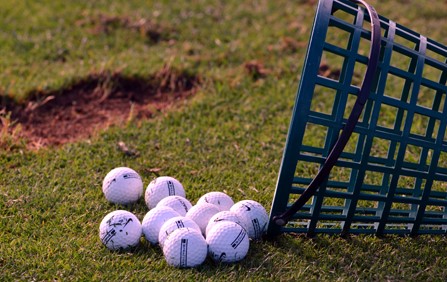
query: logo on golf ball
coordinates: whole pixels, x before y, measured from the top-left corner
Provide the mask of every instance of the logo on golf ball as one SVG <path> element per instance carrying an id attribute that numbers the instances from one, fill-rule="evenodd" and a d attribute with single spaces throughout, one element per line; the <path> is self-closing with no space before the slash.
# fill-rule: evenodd
<path id="1" fill-rule="evenodd" d="M 187 264 L 188 246 L 188 239 L 181 239 L 180 254 L 180 267 L 185 267 L 189 264 Z"/>
<path id="2" fill-rule="evenodd" d="M 232 249 L 237 249 L 238 247 L 244 239 L 246 236 L 247 235 L 245 230 L 241 229 L 239 233 L 235 239 L 231 244 L 231 246 L 234 248 Z"/>
<path id="3" fill-rule="evenodd" d="M 172 181 L 167 181 L 167 183 L 168 191 L 169 195 L 175 195 L 175 187 Z"/>
<path id="4" fill-rule="evenodd" d="M 184 228 L 185 226 L 182 220 L 179 220 L 175 222 L 175 223 L 178 229 L 179 228 Z M 168 232 L 167 233 L 166 231 L 167 235 L 169 235 Z"/>
<path id="5" fill-rule="evenodd" d="M 258 238 L 262 236 L 262 230 L 260 225 L 259 222 L 258 218 L 254 218 L 253 220 L 252 218 L 252 223 L 254 232 L 255 234 L 255 238 Z"/>
<path id="6" fill-rule="evenodd" d="M 141 179 L 139 175 L 136 173 L 126 173 L 128 174 L 124 174 L 123 177 L 125 179 L 129 179 L 133 178 L 137 179 Z M 114 179 L 115 181 L 117 180 L 115 179 Z"/>

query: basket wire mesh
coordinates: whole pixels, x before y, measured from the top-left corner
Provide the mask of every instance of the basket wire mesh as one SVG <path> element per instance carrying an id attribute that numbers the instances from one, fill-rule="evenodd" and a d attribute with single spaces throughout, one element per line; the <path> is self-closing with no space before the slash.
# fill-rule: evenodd
<path id="1" fill-rule="evenodd" d="M 319 0 L 312 31 L 294 107 L 270 215 L 268 234 L 275 235 L 285 232 L 306 233 L 311 236 L 317 233 L 346 234 L 352 233 L 383 234 L 445 234 L 447 229 L 447 137 L 445 133 L 447 122 L 447 47 L 421 35 L 380 15 L 381 42 L 379 62 L 367 102 L 346 147 L 333 168 L 311 199 L 297 212 L 293 215 L 285 226 L 280 226 L 272 222 L 272 218 L 286 211 L 306 189 L 325 161 L 344 127 L 360 89 L 360 83 L 368 62 L 368 52 L 371 42 L 370 18 L 363 8 L 347 0 Z"/>

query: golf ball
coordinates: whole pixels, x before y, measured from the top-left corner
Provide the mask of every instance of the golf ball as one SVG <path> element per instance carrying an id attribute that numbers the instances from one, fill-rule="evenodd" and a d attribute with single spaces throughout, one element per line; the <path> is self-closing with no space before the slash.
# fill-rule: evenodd
<path id="1" fill-rule="evenodd" d="M 198 204 L 205 203 L 209 203 L 217 206 L 220 210 L 221 211 L 230 209 L 234 203 L 234 202 L 231 197 L 224 193 L 215 191 L 216 192 L 211 192 L 207 193 L 200 198 L 199 199 L 197 203 Z"/>
<path id="2" fill-rule="evenodd" d="M 260 239 L 266 230 L 266 228 L 268 221 L 268 215 L 264 207 L 259 203 L 255 201 L 251 200 L 243 200 L 236 203 L 232 206 L 230 210 L 236 213 L 241 220 L 244 226 L 246 227 L 249 237 L 253 239 Z"/>
<path id="3" fill-rule="evenodd" d="M 104 178 L 102 186 L 102 190 L 107 200 L 112 203 L 125 205 L 130 204 L 135 202 L 142 196 L 143 190 L 143 183 L 141 178 L 139 174 L 133 170 L 127 167 L 118 167 L 111 170 Z"/>
<path id="4" fill-rule="evenodd" d="M 177 212 L 172 209 L 168 207 L 162 206 L 158 206 L 148 212 L 144 217 L 142 221 L 142 231 L 147 241 L 153 245 L 158 244 L 158 238 L 160 229 L 165 222 L 171 218 L 181 216 Z"/>
<path id="5" fill-rule="evenodd" d="M 222 211 L 218 213 L 217 213 L 211 217 L 207 225 L 205 234 L 207 237 L 210 230 L 211 230 L 214 225 L 220 222 L 225 221 L 229 221 L 234 222 L 240 225 L 246 229 L 247 229 L 242 222 L 235 212 L 229 211 Z"/>
<path id="6" fill-rule="evenodd" d="M 176 179 L 172 177 L 168 176 L 162 176 L 158 177 L 149 183 L 145 192 L 145 202 L 149 209 L 153 208 L 157 205 L 159 201 L 168 196 L 177 195 L 185 198 L 186 196 L 185 191 L 181 183 Z"/>
<path id="7" fill-rule="evenodd" d="M 99 234 L 101 240 L 104 245 L 111 250 L 126 250 L 135 246 L 139 244 L 142 233 L 142 227 L 140 222 L 136 216 L 132 213 L 124 210 L 116 210 L 106 215 L 100 223 Z"/>
<path id="8" fill-rule="evenodd" d="M 163 248 L 163 252 L 165 259 L 169 265 L 176 267 L 183 268 L 194 267 L 198 266 L 204 262 L 207 256 L 207 244 L 201 233 L 195 229 L 185 228 L 174 230 L 166 239 Z"/>
<path id="9" fill-rule="evenodd" d="M 194 206 L 187 212 L 185 217 L 191 219 L 196 222 L 200 229 L 204 236 L 206 232 L 206 228 L 211 217 L 216 214 L 220 211 L 218 207 L 212 204 L 206 203 L 201 203 L 203 204 L 198 204 Z"/>
<path id="10" fill-rule="evenodd" d="M 168 220 L 164 223 L 160 229 L 158 240 L 161 247 L 163 247 L 165 241 L 168 236 L 174 231 L 178 229 L 185 228 L 195 229 L 196 230 L 200 233 L 201 231 L 199 226 L 192 220 L 188 218 L 181 216 L 177 216 L 179 217 L 174 217 Z"/>
<path id="11" fill-rule="evenodd" d="M 168 196 L 159 201 L 156 207 L 161 206 L 166 206 L 171 208 L 182 216 L 185 216 L 188 211 L 192 206 L 192 205 L 186 198 L 179 196 Z"/>
<path id="12" fill-rule="evenodd" d="M 222 221 L 213 226 L 213 227 L 209 232 L 206 241 L 208 245 L 208 253 L 212 259 L 216 262 L 228 263 L 240 261 L 247 255 L 249 248 L 249 238 L 247 233 L 243 227 L 236 223 L 229 221 Z"/>

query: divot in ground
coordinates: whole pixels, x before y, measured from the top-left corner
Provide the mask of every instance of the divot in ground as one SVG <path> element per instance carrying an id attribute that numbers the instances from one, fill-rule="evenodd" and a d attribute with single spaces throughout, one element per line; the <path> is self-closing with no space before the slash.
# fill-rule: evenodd
<path id="1" fill-rule="evenodd" d="M 126 123 L 130 120 L 150 118 L 155 113 L 173 104 L 194 94 L 200 83 L 200 77 L 166 66 L 154 75 L 146 77 L 128 77 L 118 73 L 109 73 L 93 74 L 64 89 L 49 93 L 32 92 L 29 100 L 20 104 L 8 102 L 2 112 L 11 112 L 10 119 L 21 126 L 19 136 L 25 138 L 30 147 L 37 148 L 52 145 L 59 145 L 90 137 L 96 132 L 104 129 L 111 125 L 118 125 Z"/>

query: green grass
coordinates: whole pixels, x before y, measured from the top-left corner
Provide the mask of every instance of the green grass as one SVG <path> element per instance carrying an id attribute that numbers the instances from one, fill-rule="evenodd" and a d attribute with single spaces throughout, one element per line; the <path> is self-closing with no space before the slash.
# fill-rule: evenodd
<path id="1" fill-rule="evenodd" d="M 160 175 L 173 175 L 184 184 L 188 197 L 193 203 L 204 193 L 215 190 L 227 192 L 234 200 L 253 199 L 270 208 L 296 90 L 305 52 L 305 46 L 296 51 L 284 46 L 284 38 L 289 37 L 306 46 L 315 8 L 303 0 L 292 3 L 287 1 L 217 2 L 195 0 L 173 4 L 169 1 L 83 1 L 76 2 L 48 1 L 3 1 L 0 5 L 0 67 L 3 71 L 0 80 L 0 91 L 18 100 L 24 99 L 31 92 L 58 89 L 90 74 L 105 71 L 119 71 L 129 75 L 152 74 L 168 63 L 202 76 L 205 82 L 195 97 L 179 105 L 178 109 L 157 116 L 152 120 L 129 124 L 126 128 L 113 127 L 90 139 L 58 148 L 48 148 L 36 152 L 28 151 L 20 143 L 11 150 L 0 150 L 0 273 L 3 281 L 18 280 L 59 280 L 142 281 L 153 280 L 178 281 L 285 280 L 291 281 L 308 280 L 336 281 L 367 280 L 444 281 L 447 277 L 447 241 L 441 236 L 422 236 L 417 238 L 357 236 L 347 240 L 334 236 L 319 236 L 313 240 L 299 236 L 283 235 L 273 242 L 266 241 L 252 242 L 249 254 L 242 262 L 230 265 L 216 265 L 209 261 L 197 269 L 180 270 L 167 266 L 159 249 L 143 243 L 135 252 L 123 253 L 110 252 L 101 243 L 98 236 L 100 220 L 109 212 L 120 207 L 109 204 L 101 193 L 102 181 L 107 172 L 116 166 L 129 166 L 140 173 L 146 186 L 155 175 L 150 168 L 161 168 Z M 442 1 L 425 5 L 415 1 L 370 1 L 380 13 L 444 44 L 447 36 L 446 8 Z M 133 22 L 142 18 L 156 22 L 166 33 L 159 42 L 153 42 L 140 32 L 115 23 L 107 34 L 91 32 L 101 15 L 128 19 Z M 244 63 L 253 60 L 260 60 L 270 72 L 264 79 L 253 80 L 245 70 Z M 139 152 L 139 157 L 127 157 L 117 149 L 117 141 L 123 141 Z M 148 210 L 141 199 L 131 210 L 141 219 Z"/>

